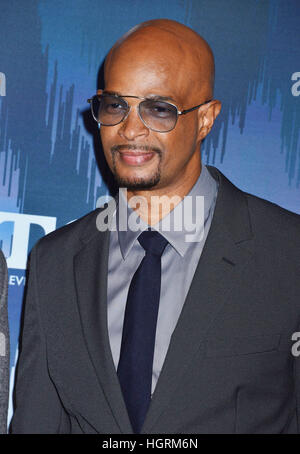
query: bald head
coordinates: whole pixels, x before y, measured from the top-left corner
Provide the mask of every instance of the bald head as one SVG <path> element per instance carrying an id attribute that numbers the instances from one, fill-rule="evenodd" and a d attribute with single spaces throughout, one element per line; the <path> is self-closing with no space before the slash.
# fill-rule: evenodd
<path id="1" fill-rule="evenodd" d="M 212 99 L 213 95 L 214 75 L 214 60 L 212 52 L 208 44 L 203 38 L 190 28 L 175 21 L 164 19 L 158 19 L 145 22 L 138 25 L 131 29 L 117 41 L 108 54 L 105 64 L 105 81 L 106 85 L 113 70 L 117 69 L 121 72 L 123 63 L 130 61 L 137 71 L 153 70 L 153 62 L 157 72 L 161 71 L 162 78 L 172 78 L 176 77 L 178 89 L 183 98 L 191 95 L 197 103 L 200 98 Z M 169 80 L 165 80 L 167 86 Z"/>
<path id="2" fill-rule="evenodd" d="M 105 81 L 104 95 L 118 95 L 121 99 L 106 97 L 107 102 L 106 106 L 109 114 L 117 113 L 117 117 L 111 118 L 106 126 L 100 129 L 101 139 L 106 159 L 120 186 L 124 186 L 133 191 L 149 191 L 148 195 L 186 195 L 195 183 L 201 171 L 200 145 L 210 131 L 221 108 L 220 101 L 213 99 L 214 61 L 212 52 L 206 41 L 191 29 L 175 21 L 161 19 L 145 22 L 133 28 L 118 40 L 107 56 L 104 73 Z M 120 113 L 124 117 L 118 122 Z M 174 106 L 167 105 L 164 101 Z"/>

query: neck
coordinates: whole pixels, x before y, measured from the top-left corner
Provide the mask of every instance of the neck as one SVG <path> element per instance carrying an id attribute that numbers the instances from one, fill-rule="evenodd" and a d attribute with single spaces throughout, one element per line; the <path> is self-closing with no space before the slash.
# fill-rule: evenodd
<path id="1" fill-rule="evenodd" d="M 183 177 L 178 179 L 178 182 L 168 187 L 156 188 L 152 190 L 127 190 L 127 201 L 129 206 L 134 209 L 140 218 L 151 226 L 156 224 L 173 210 L 190 191 L 196 182 L 202 170 L 202 163 L 199 168 L 193 175 L 189 174 L 184 175 Z"/>

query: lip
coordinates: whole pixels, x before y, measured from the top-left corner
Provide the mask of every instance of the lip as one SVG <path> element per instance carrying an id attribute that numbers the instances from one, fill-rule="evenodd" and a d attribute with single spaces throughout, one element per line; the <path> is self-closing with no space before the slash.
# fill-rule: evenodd
<path id="1" fill-rule="evenodd" d="M 124 150 L 120 151 L 119 150 L 119 154 L 123 162 L 124 162 L 128 165 L 138 166 L 143 164 L 149 161 L 153 158 L 156 153 L 153 151 L 128 151 Z"/>

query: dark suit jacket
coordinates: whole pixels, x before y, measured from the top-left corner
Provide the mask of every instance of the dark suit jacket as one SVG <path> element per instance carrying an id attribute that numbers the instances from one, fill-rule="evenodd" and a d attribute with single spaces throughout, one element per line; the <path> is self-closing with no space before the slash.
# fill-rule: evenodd
<path id="1" fill-rule="evenodd" d="M 143 428 L 141 433 L 300 433 L 300 359 L 291 354 L 292 333 L 300 331 L 300 217 L 266 201 L 240 191 L 216 168 L 208 166 L 209 171 L 220 183 L 214 216 L 204 249 L 177 325 L 174 332 Z M 107 326 L 106 298 L 109 234 L 96 230 L 97 209 L 83 218 L 44 237 L 33 250 L 19 363 L 16 380 L 16 408 L 11 429 L 15 433 L 85 433 L 128 434 L 132 431 L 111 355 Z"/>

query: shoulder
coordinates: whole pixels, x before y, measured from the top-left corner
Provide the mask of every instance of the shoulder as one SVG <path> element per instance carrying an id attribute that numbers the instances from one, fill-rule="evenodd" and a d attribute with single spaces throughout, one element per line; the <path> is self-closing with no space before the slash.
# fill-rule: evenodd
<path id="1" fill-rule="evenodd" d="M 299 268 L 300 264 L 300 215 L 291 212 L 273 203 L 248 193 L 244 193 L 247 201 L 251 228 L 254 236 L 257 253 L 261 256 L 265 256 L 269 261 L 269 266 L 278 266 L 279 263 L 284 268 L 291 270 L 295 270 Z"/>
<path id="2" fill-rule="evenodd" d="M 262 233 L 267 231 L 275 234 L 283 239 L 295 238 L 300 239 L 300 215 L 283 208 L 276 204 L 251 194 L 244 192 L 247 201 L 252 227 L 258 235 L 260 230 Z"/>
<path id="3" fill-rule="evenodd" d="M 50 254 L 55 253 L 71 251 L 73 252 L 81 247 L 83 243 L 94 237 L 98 232 L 96 223 L 97 219 L 97 216 L 101 210 L 98 208 L 78 219 L 66 225 L 59 228 L 48 234 L 39 240 L 33 249 L 34 252 L 38 250 L 41 253 L 45 252 Z"/>
<path id="4" fill-rule="evenodd" d="M 222 199 L 222 203 L 226 205 L 222 212 L 228 216 L 232 227 L 232 217 L 238 223 L 246 220 L 250 222 L 251 229 L 256 238 L 267 240 L 268 238 L 285 240 L 288 242 L 294 241 L 299 243 L 300 239 L 300 215 L 283 208 L 274 203 L 240 189 L 232 182 L 218 169 L 212 166 L 207 166 L 212 176 L 221 183 Z"/>

